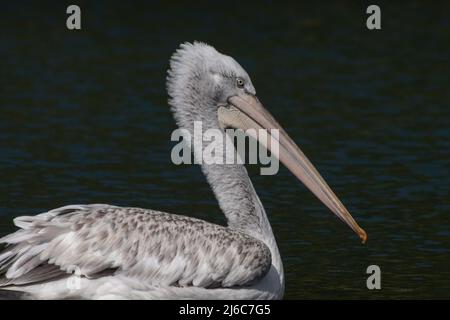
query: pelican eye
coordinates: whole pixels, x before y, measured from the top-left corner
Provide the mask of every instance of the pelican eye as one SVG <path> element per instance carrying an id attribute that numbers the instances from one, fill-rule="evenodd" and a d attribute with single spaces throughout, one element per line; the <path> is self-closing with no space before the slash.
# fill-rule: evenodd
<path id="1" fill-rule="evenodd" d="M 244 80 L 241 78 L 237 78 L 236 80 L 236 84 L 238 88 L 244 88 Z"/>

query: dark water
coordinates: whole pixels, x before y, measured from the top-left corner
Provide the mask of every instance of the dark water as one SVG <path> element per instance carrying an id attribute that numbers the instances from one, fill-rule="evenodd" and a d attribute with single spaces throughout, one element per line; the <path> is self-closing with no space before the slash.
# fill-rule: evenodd
<path id="1" fill-rule="evenodd" d="M 283 167 L 277 176 L 259 176 L 256 165 L 249 168 L 256 188 L 269 215 L 283 258 L 286 276 L 286 298 L 372 299 L 450 298 L 450 203 L 449 199 L 450 119 L 449 61 L 450 47 L 450 2 L 382 4 L 382 31 L 368 31 L 365 27 L 365 6 L 361 2 L 312 5 L 275 5 L 269 2 L 248 5 L 241 3 L 164 6 L 140 3 L 122 4 L 79 2 L 82 9 L 82 31 L 72 32 L 65 29 L 65 4 L 28 3 L 3 5 L 0 22 L 0 234 L 13 231 L 12 218 L 19 215 L 30 215 L 71 203 L 107 203 L 157 209 L 194 216 L 220 223 L 225 223 L 215 200 L 198 167 L 172 165 L 170 134 L 175 127 L 166 103 L 165 74 L 170 56 L 181 41 L 202 40 L 233 56 L 249 71 L 259 95 L 266 105 L 303 149 L 368 234 L 370 240 L 364 245 Z M 382 273 L 382 290 L 370 291 L 366 288 L 366 267 L 372 264 L 380 265 Z"/>

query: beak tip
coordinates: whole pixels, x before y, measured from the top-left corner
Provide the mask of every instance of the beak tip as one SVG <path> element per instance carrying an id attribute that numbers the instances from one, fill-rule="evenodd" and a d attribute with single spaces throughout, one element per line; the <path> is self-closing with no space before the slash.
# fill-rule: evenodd
<path id="1" fill-rule="evenodd" d="M 365 244 L 367 240 L 367 234 L 364 230 L 360 228 L 358 231 L 358 234 L 363 244 Z"/>

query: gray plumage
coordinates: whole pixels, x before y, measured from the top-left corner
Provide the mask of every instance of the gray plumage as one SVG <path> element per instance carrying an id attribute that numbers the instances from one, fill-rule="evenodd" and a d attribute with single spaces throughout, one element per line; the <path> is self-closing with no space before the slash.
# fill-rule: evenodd
<path id="1" fill-rule="evenodd" d="M 0 288 L 23 291 L 33 298 L 87 298 L 98 299 L 117 298 L 132 299 L 268 299 L 281 298 L 284 290 L 284 279 L 282 263 L 275 240 L 264 209 L 253 187 L 244 165 L 203 165 L 202 169 L 227 219 L 228 227 L 220 226 L 193 218 L 138 208 L 123 208 L 104 204 L 86 205 L 72 205 L 56 209 L 34 216 L 17 217 L 14 222 L 21 229 L 0 239 L 6 246 L 0 257 Z M 235 60 L 218 52 L 208 45 L 196 42 L 182 44 L 173 56 L 167 80 L 170 106 L 179 127 L 192 131 L 194 121 L 203 121 L 203 129 L 220 128 L 217 118 L 217 107 L 227 102 L 227 97 L 236 93 L 236 76 L 246 80 L 245 91 L 255 95 L 255 90 L 247 73 Z M 73 289 L 67 281 L 80 279 L 81 289 Z M 194 155 L 198 156 L 199 150 L 194 150 Z"/>
<path id="2" fill-rule="evenodd" d="M 15 224 L 23 229 L 1 238 L 0 242 L 9 245 L 0 256 L 0 271 L 5 273 L 0 286 L 19 285 L 51 280 L 74 272 L 73 267 L 77 267 L 80 275 L 90 278 L 95 277 L 105 271 L 128 276 L 160 286 L 230 287 L 247 285 L 263 276 L 270 269 L 271 259 L 269 248 L 261 242 L 240 232 L 193 218 L 138 208 L 124 208 L 106 205 L 73 205 L 60 208 L 32 217 L 20 217 L 15 219 Z"/>

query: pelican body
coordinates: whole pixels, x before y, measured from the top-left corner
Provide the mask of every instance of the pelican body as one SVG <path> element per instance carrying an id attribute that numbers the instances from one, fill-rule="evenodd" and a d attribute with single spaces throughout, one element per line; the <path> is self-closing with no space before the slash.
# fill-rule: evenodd
<path id="1" fill-rule="evenodd" d="M 202 170 L 227 220 L 227 227 L 194 218 L 147 209 L 119 207 L 105 204 L 70 205 L 33 216 L 23 216 L 13 219 L 19 230 L 0 239 L 5 246 L 0 255 L 0 289 L 21 291 L 24 298 L 45 299 L 282 299 L 285 283 L 281 257 L 265 210 L 258 197 L 243 164 L 211 164 L 201 163 Z M 299 148 L 257 99 L 255 89 L 246 71 L 232 58 L 203 43 L 195 42 L 181 44 L 171 58 L 167 81 L 170 106 L 178 126 L 191 132 L 195 121 L 202 121 L 203 130 L 231 128 L 279 129 L 279 160 L 321 200 L 328 208 L 347 224 L 365 241 L 366 235 Z M 194 156 L 200 156 L 201 150 L 193 148 Z"/>

